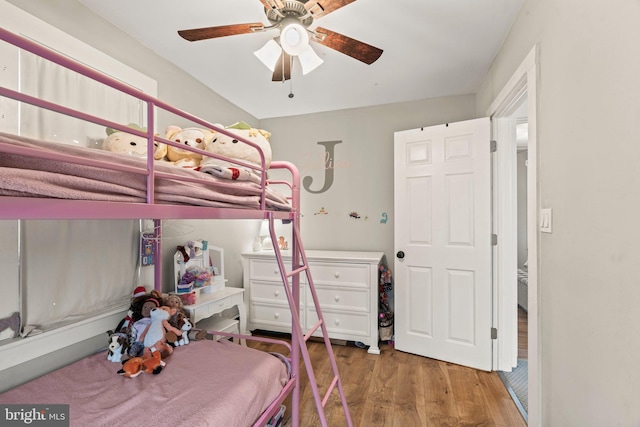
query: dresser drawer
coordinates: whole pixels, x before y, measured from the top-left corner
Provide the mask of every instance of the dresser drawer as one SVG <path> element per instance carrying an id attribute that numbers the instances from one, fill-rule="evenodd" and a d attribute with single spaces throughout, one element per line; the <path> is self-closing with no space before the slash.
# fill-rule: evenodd
<path id="1" fill-rule="evenodd" d="M 233 300 L 235 299 L 229 298 L 209 302 L 211 303 L 202 304 L 195 308 L 189 310 L 190 316 L 195 323 L 203 319 L 210 317 L 215 314 L 220 313 L 225 310 L 237 305 L 237 302 Z"/>
<path id="2" fill-rule="evenodd" d="M 250 315 L 249 317 L 254 328 L 272 330 L 282 330 L 291 331 L 291 314 L 288 305 L 273 305 L 254 303 L 250 303 L 249 306 Z M 279 327 L 276 329 L 270 329 L 274 327 Z"/>
<path id="3" fill-rule="evenodd" d="M 362 264 L 321 263 L 321 262 L 309 263 L 313 280 L 316 286 L 325 284 L 332 285 L 346 285 L 353 287 L 369 288 L 370 276 L 370 270 L 369 266 Z"/>
<path id="4" fill-rule="evenodd" d="M 334 311 L 323 309 L 322 312 L 326 327 L 331 337 L 346 336 L 362 336 L 360 340 L 369 344 L 367 338 L 370 334 L 370 322 L 368 313 L 350 313 Z M 318 316 L 314 309 L 307 309 L 306 325 L 309 330 L 318 320 Z"/>
<path id="5" fill-rule="evenodd" d="M 282 280 L 278 265 L 274 260 L 252 259 L 250 261 L 249 259 L 250 275 L 249 279 L 253 280 L 276 281 L 282 284 Z M 291 263 L 285 260 L 285 267 L 287 272 L 291 272 Z M 306 283 L 306 275 L 301 272 L 300 277 L 300 283 Z"/>
<path id="6" fill-rule="evenodd" d="M 284 287 L 281 281 L 276 282 L 253 280 L 249 283 L 251 287 L 250 298 L 252 302 L 264 302 L 289 305 Z M 303 289 L 301 286 L 301 293 Z"/>
<path id="7" fill-rule="evenodd" d="M 329 287 L 315 287 L 321 309 L 328 309 L 366 313 L 370 313 L 370 304 L 369 300 L 370 296 L 368 288 L 351 288 Z M 311 291 L 307 288 L 306 290 L 307 294 L 306 298 L 307 306 L 313 308 L 313 301 Z"/>

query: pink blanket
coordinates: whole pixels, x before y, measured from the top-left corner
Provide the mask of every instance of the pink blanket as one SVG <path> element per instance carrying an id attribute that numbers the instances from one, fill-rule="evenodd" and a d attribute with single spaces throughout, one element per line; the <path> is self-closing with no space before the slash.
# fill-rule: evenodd
<path id="1" fill-rule="evenodd" d="M 77 426 L 207 426 L 250 426 L 278 395 L 288 378 L 287 370 L 282 362 L 271 354 L 238 345 L 225 340 L 219 342 L 203 340 L 178 348 L 167 358 L 165 368 L 157 375 L 143 373 L 132 379 L 116 374 L 121 364 L 108 361 L 106 353 L 100 353 L 81 360 L 0 395 L 0 404 L 69 404 L 70 426 Z"/>
<path id="2" fill-rule="evenodd" d="M 134 167 L 146 171 L 146 160 L 101 150 L 42 141 L 0 133 L 0 196 L 42 197 L 83 200 L 142 203 L 146 202 L 146 176 L 73 163 L 73 159 L 89 159 Z M 193 170 L 180 168 L 159 161 L 155 166 L 155 171 L 196 179 L 203 182 L 186 182 L 157 177 L 155 183 L 155 203 L 195 205 L 200 206 L 258 209 L 260 204 L 260 185 L 250 181 L 236 181 L 223 179 Z M 266 197 L 267 210 L 291 210 L 286 197 L 267 187 Z M 8 147 L 18 147 L 22 152 L 33 148 L 41 154 L 62 153 L 70 157 L 64 160 L 30 157 L 25 155 L 1 151 L 4 144 Z"/>

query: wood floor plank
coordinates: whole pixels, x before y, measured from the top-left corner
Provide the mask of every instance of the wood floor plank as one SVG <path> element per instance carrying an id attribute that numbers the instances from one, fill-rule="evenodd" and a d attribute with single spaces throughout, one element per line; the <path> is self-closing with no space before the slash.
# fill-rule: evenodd
<path id="1" fill-rule="evenodd" d="M 526 427 L 527 425 L 518 409 L 514 406 L 513 401 L 500 378 L 492 373 L 484 372 L 479 372 L 479 379 L 481 383 L 484 396 L 485 406 L 489 416 L 498 426 L 519 427 Z"/>
<path id="2" fill-rule="evenodd" d="M 484 397 L 478 375 L 478 371 L 451 364 L 447 364 L 447 370 L 449 376 L 459 418 L 462 423 L 487 423 L 491 421 L 488 416 L 486 411 Z"/>
<path id="3" fill-rule="evenodd" d="M 398 424 L 401 425 L 426 425 L 425 410 L 424 383 L 424 377 L 422 371 L 422 366 L 419 364 L 403 364 L 398 365 L 398 377 L 394 411 L 394 425 L 400 417 L 403 420 L 411 419 L 412 424 Z"/>
<path id="4" fill-rule="evenodd" d="M 393 351 L 387 351 L 381 353 L 378 357 L 380 358 L 374 369 L 373 376 L 369 390 L 369 397 L 379 404 L 388 405 L 393 405 L 395 399 L 395 395 L 397 380 L 397 363 L 394 357 L 395 353 L 400 353 Z"/>
<path id="5" fill-rule="evenodd" d="M 393 406 L 381 405 L 368 400 L 363 409 L 363 412 L 360 418 L 352 418 L 355 426 L 365 426 L 388 427 L 393 427 L 393 416 L 394 410 Z"/>
<path id="6" fill-rule="evenodd" d="M 426 414 L 447 417 L 457 417 L 458 415 L 448 373 L 444 362 L 435 361 L 425 358 L 425 363 L 423 364 L 422 371 L 425 378 L 424 384 L 425 390 L 424 394 L 425 398 L 425 410 Z"/>

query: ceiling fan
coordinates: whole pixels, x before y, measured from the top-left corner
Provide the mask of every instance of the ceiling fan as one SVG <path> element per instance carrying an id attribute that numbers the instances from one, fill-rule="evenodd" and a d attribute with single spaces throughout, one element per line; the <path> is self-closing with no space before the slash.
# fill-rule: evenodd
<path id="1" fill-rule="evenodd" d="M 259 0 L 264 6 L 266 16 L 271 25 L 266 26 L 262 23 L 248 23 L 182 30 L 177 32 L 181 37 L 189 41 L 194 41 L 279 29 L 279 34 L 254 54 L 273 72 L 272 81 L 284 81 L 291 78 L 291 68 L 293 57 L 298 57 L 302 67 L 303 74 L 307 74 L 323 62 L 311 47 L 308 41 L 314 41 L 370 65 L 379 58 L 383 51 L 376 47 L 324 28 L 318 27 L 313 30 L 308 28 L 315 20 L 355 1 L 356 0 Z"/>

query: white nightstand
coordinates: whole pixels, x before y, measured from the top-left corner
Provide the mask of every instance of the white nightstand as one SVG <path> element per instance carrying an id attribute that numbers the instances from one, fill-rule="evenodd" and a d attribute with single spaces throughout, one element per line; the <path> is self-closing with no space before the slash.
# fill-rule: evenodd
<path id="1" fill-rule="evenodd" d="M 201 294 L 198 298 L 196 304 L 190 305 L 185 305 L 184 307 L 194 324 L 202 320 L 210 317 L 232 307 L 237 307 L 239 315 L 240 331 L 241 334 L 246 334 L 246 311 L 244 301 L 244 288 L 226 287 L 218 291 L 208 294 Z M 242 343 L 246 345 L 243 339 Z"/>

